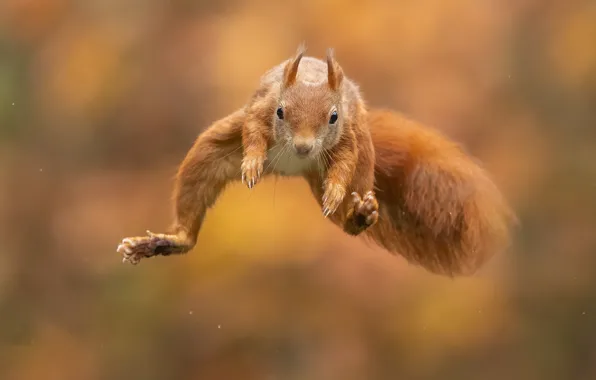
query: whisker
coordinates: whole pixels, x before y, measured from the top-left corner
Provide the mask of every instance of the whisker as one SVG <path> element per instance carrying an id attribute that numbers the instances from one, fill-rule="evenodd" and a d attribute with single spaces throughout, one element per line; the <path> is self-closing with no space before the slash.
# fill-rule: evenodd
<path id="1" fill-rule="evenodd" d="M 322 156 L 319 155 L 315 156 L 318 170 L 319 170 L 320 173 L 321 170 L 322 163 L 321 161 L 321 157 Z"/>
<path id="2" fill-rule="evenodd" d="M 281 154 L 282 150 L 280 148 L 280 151 L 278 151 L 274 158 L 270 160 L 269 161 L 267 165 L 263 171 L 264 173 L 267 172 L 267 171 L 271 165 L 280 154 Z M 274 149 L 280 145 L 278 144 L 276 144 L 267 151 Z"/>
<path id="3" fill-rule="evenodd" d="M 287 153 L 286 156 L 287 163 L 289 163 L 290 157 L 289 153 L 288 155 Z M 288 153 L 291 148 L 289 143 L 287 144 L 288 148 Z"/>
<path id="4" fill-rule="evenodd" d="M 286 141 L 286 142 L 282 147 L 279 154 L 275 158 L 280 157 L 276 160 L 272 160 L 273 166 L 272 172 L 274 173 L 275 179 L 273 193 L 273 206 L 275 209 L 275 203 L 276 187 L 279 177 L 275 172 L 277 165 L 285 153 L 287 153 L 289 149 L 287 149 L 291 146 L 289 145 L 289 141 Z"/>
<path id="5" fill-rule="evenodd" d="M 317 164 L 319 175 L 323 176 L 327 168 L 327 163 L 326 158 L 324 154 L 324 149 L 321 145 L 321 149 L 320 152 L 317 156 Z"/>
<path id="6" fill-rule="evenodd" d="M 274 181 L 273 198 L 273 208 L 275 208 L 275 201 L 276 189 L 276 185 L 278 180 L 278 176 L 276 174 L 274 177 Z"/>
<path id="7" fill-rule="evenodd" d="M 329 150 L 328 153 L 330 161 L 330 166 L 335 164 L 335 159 L 331 152 Z"/>
<path id="8" fill-rule="evenodd" d="M 228 157 L 243 147 L 243 145 L 241 142 L 240 146 L 239 146 L 231 151 L 227 154 L 220 158 L 222 159 L 222 160 Z"/>
<path id="9" fill-rule="evenodd" d="M 328 154 L 326 150 L 325 150 L 323 155 L 325 162 L 325 166 L 322 175 L 324 176 L 329 170 L 331 166 L 330 160 Z"/>
<path id="10" fill-rule="evenodd" d="M 332 157 L 327 149 L 323 148 L 323 152 L 326 160 L 327 166 L 326 165 L 326 170 L 328 170 L 331 166 L 333 162 L 333 158 Z"/>
<path id="11" fill-rule="evenodd" d="M 274 172 L 277 166 L 277 165 L 281 159 L 288 151 L 289 146 L 289 142 L 286 142 L 282 147 L 280 150 L 280 152 L 274 157 L 278 160 L 272 160 L 273 167 L 272 171 Z"/>
<path id="12" fill-rule="evenodd" d="M 242 143 L 241 145 L 231 151 L 219 159 L 222 160 L 223 160 L 227 158 L 238 151 L 239 149 L 243 148 L 243 147 Z M 237 167 L 236 175 L 237 175 L 241 173 L 241 165 L 239 165 L 238 169 Z M 242 163 L 243 155 L 241 155 L 240 159 L 240 163 Z"/>

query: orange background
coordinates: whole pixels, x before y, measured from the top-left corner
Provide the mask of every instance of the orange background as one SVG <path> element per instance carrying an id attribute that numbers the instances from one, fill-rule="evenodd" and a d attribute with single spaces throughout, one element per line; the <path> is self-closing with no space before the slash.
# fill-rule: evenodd
<path id="1" fill-rule="evenodd" d="M 4 0 L 0 1 L 0 379 L 310 379 L 595 379 L 596 367 L 596 3 L 592 1 L 507 0 L 337 1 L 305 0 L 301 2 L 231 1 Z M 143 261 L 138 267 L 123 264 L 115 249 L 121 238 L 168 227 L 172 213 L 170 197 L 176 167 L 201 129 L 245 103 L 264 71 L 292 55 L 300 42 L 306 40 L 310 54 L 321 57 L 331 45 L 346 74 L 360 84 L 369 105 L 393 108 L 437 128 L 463 144 L 470 153 L 484 162 L 522 220 L 511 250 L 495 258 L 474 277 L 452 280 L 432 275 L 378 249 L 346 236 L 325 220 L 305 184 L 299 180 L 267 180 L 251 192 L 240 185 L 231 187 L 208 215 L 196 248 L 188 255 Z"/>

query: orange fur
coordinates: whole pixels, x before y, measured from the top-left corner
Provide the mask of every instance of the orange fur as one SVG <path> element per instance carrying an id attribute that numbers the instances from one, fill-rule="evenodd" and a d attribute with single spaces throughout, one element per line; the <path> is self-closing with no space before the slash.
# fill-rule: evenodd
<path id="1" fill-rule="evenodd" d="M 471 274 L 508 243 L 510 226 L 515 217 L 485 171 L 455 144 L 437 132 L 404 118 L 397 113 L 381 110 L 368 111 L 355 84 L 347 78 L 329 50 L 326 61 L 304 56 L 305 47 L 301 46 L 294 57 L 271 69 L 261 79 L 261 84 L 245 107 L 216 122 L 198 137 L 179 168 L 174 192 L 176 219 L 169 233 L 125 238 L 118 249 L 125 259 L 135 264 L 145 257 L 187 252 L 195 245 L 205 214 L 228 184 L 241 179 L 249 188 L 254 187 L 262 176 L 271 175 L 301 176 L 307 180 L 326 217 L 350 235 L 363 234 L 394 254 L 398 254 L 434 273 L 453 275 Z"/>
<path id="2" fill-rule="evenodd" d="M 391 252 L 402 255 L 411 262 L 416 263 L 435 273 L 450 275 L 468 275 L 474 273 L 496 253 L 508 246 L 510 227 L 517 219 L 484 169 L 462 150 L 459 146 L 436 131 L 408 119 L 395 112 L 377 109 L 369 114 L 369 125 L 375 147 L 375 183 L 380 212 L 379 222 L 369 230 L 368 236 Z"/>

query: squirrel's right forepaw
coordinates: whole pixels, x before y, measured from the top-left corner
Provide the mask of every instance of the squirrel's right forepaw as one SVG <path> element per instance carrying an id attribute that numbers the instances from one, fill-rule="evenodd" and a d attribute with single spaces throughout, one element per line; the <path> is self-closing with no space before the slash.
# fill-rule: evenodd
<path id="1" fill-rule="evenodd" d="M 260 156 L 246 156 L 243 160 L 241 167 L 242 173 L 242 183 L 246 183 L 249 189 L 253 188 L 260 178 L 263 172 L 264 157 Z"/>

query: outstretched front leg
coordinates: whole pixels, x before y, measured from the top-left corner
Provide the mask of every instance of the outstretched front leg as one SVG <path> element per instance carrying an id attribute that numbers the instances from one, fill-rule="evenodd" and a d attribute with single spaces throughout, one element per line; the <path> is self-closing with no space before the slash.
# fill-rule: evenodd
<path id="1" fill-rule="evenodd" d="M 177 234 L 157 234 L 147 230 L 147 236 L 139 237 L 134 237 L 124 238 L 121 244 L 118 246 L 117 251 L 123 255 L 123 262 L 129 262 L 135 265 L 139 263 L 142 258 L 146 258 L 157 255 L 162 255 L 166 256 L 175 253 L 183 253 L 192 248 L 192 244 L 188 237 Z"/>
<path id="2" fill-rule="evenodd" d="M 348 135 L 340 143 L 328 158 L 332 162 L 324 179 L 313 173 L 305 176 L 315 197 L 319 199 L 319 203 L 323 208 L 325 217 L 329 217 L 331 221 L 350 235 L 358 235 L 377 223 L 379 216 L 379 205 L 373 191 L 374 183 L 374 149 L 369 133 L 362 133 L 356 138 Z M 345 196 L 346 191 L 351 192 L 351 196 Z M 360 141 L 359 145 L 354 144 L 356 140 Z"/>
<path id="3" fill-rule="evenodd" d="M 348 132 L 330 152 L 322 154 L 327 154 L 330 164 L 327 170 L 326 177 L 323 181 L 323 192 L 322 201 L 323 215 L 327 217 L 335 213 L 339 206 L 343 203 L 348 189 L 353 179 L 356 168 L 358 156 L 357 155 L 357 148 L 355 138 L 352 133 Z"/>
<path id="4" fill-rule="evenodd" d="M 175 222 L 167 233 L 154 233 L 147 231 L 147 236 L 128 237 L 123 239 L 116 250 L 123 256 L 123 262 L 139 263 L 141 259 L 161 255 L 179 254 L 187 252 L 194 247 L 207 210 L 213 205 L 226 185 L 232 181 L 241 179 L 240 170 L 242 155 L 242 126 L 244 122 L 244 111 L 240 110 L 216 122 L 199 136 L 179 167 L 176 179 L 174 195 L 175 205 Z"/>
<path id="5" fill-rule="evenodd" d="M 242 176 L 242 181 L 251 189 L 258 183 L 264 173 L 263 165 L 267 158 L 268 145 L 269 137 L 268 126 L 258 119 L 259 112 L 262 108 L 267 109 L 266 101 L 258 102 L 249 109 L 247 113 L 245 122 L 242 129 L 242 133 L 243 157 L 241 166 Z"/>

